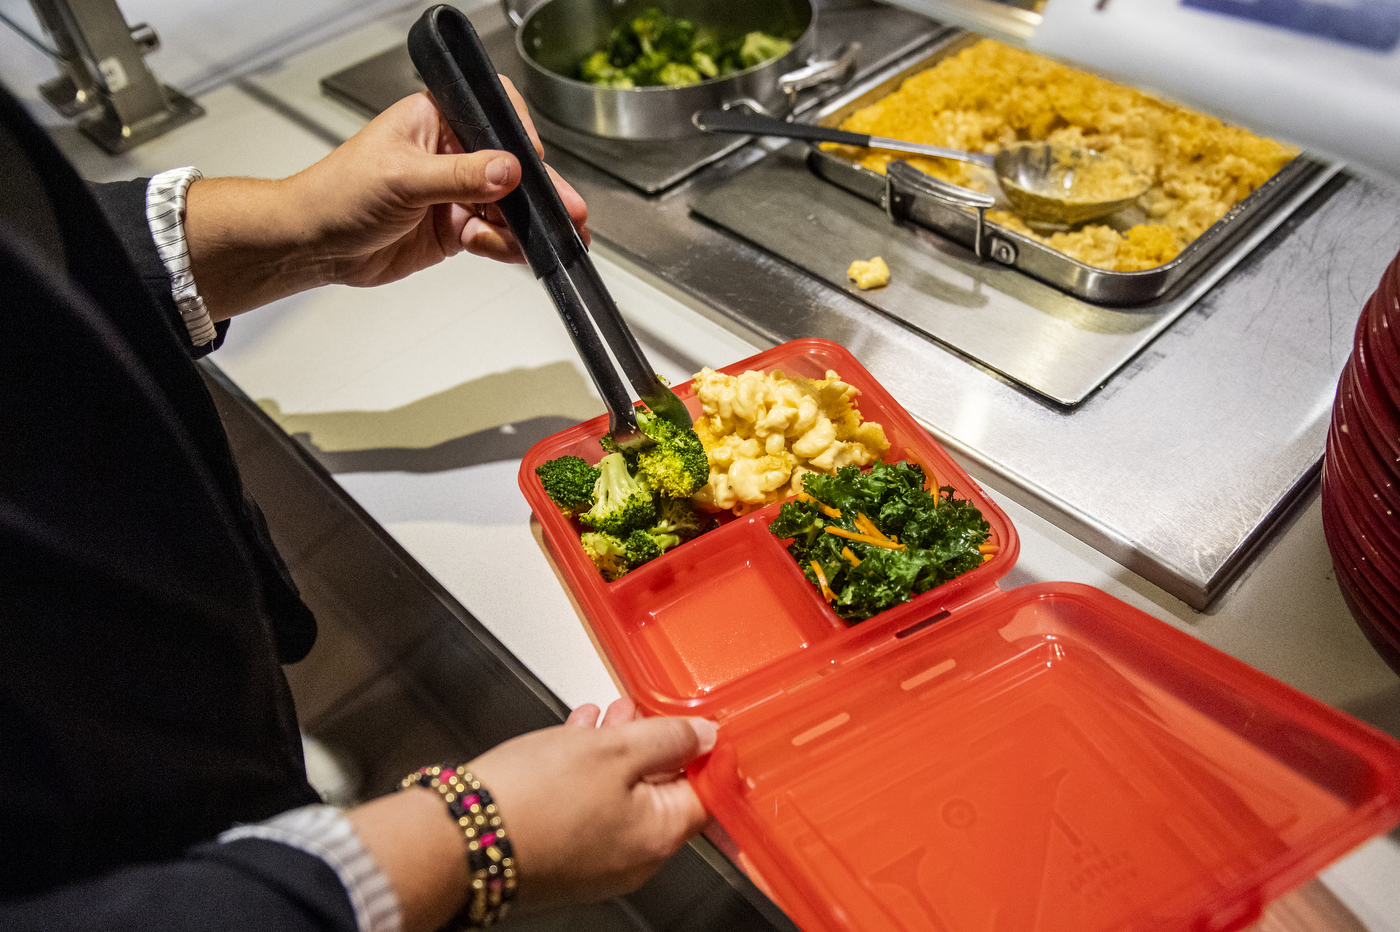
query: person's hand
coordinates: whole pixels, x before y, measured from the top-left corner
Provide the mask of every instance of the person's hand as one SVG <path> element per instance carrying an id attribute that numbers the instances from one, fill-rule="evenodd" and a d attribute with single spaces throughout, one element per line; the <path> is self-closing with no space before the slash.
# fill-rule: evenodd
<path id="1" fill-rule="evenodd" d="M 624 698 L 612 704 L 596 729 L 599 709 L 589 704 L 574 711 L 564 726 L 533 732 L 506 742 L 471 762 L 469 768 L 493 794 L 513 845 L 519 880 L 518 899 L 524 903 L 554 903 L 598 899 L 635 889 L 707 821 L 708 815 L 681 772 L 685 764 L 713 748 L 716 728 L 711 721 L 689 718 L 637 718 L 634 703 Z"/>
<path id="2" fill-rule="evenodd" d="M 327 282 L 367 287 L 394 281 L 464 251 L 506 262 L 523 262 L 525 258 L 494 203 L 516 187 L 521 175 L 518 159 L 503 151 L 464 152 L 427 93 L 401 99 L 339 148 L 303 172 L 281 181 L 240 178 L 208 178 L 191 184 L 187 197 L 186 229 L 193 275 L 213 320 L 220 320 Z M 589 240 L 586 205 L 569 184 L 549 169 L 566 209 L 586 244 Z M 538 152 L 543 152 L 523 100 L 507 79 L 502 80 Z"/>
<path id="3" fill-rule="evenodd" d="M 517 186 L 521 176 L 519 161 L 508 152 L 489 150 L 466 154 L 426 92 L 401 100 L 327 157 L 291 180 L 305 187 L 304 195 L 317 207 L 323 248 L 335 261 L 334 280 L 353 285 L 374 285 L 395 280 L 463 251 L 503 261 L 524 262 L 524 256 L 494 203 Z M 549 169 L 569 215 L 587 243 L 586 206 L 571 186 Z M 501 80 L 541 157 L 544 153 L 522 98 L 508 79 Z"/>

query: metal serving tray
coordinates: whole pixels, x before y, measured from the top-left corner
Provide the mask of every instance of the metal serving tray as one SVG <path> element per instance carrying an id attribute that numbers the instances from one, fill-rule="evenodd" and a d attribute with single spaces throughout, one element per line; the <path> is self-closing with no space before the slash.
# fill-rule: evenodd
<path id="1" fill-rule="evenodd" d="M 1168 263 L 1150 270 L 1127 272 L 1108 271 L 1082 263 L 1038 241 L 981 218 L 976 210 L 960 205 L 911 173 L 884 175 L 812 145 L 807 164 L 820 177 L 884 207 L 893 220 L 909 220 L 1007 266 L 1016 269 L 1086 301 L 1103 306 L 1129 306 L 1147 303 L 1197 276 L 1286 201 L 1327 165 L 1301 154 L 1243 200 Z M 820 117 L 820 125 L 837 127 L 855 112 L 894 93 L 906 79 L 981 40 L 979 35 L 961 33 Z M 1123 231 L 1147 219 L 1140 209 L 1130 208 L 1099 222 Z"/>

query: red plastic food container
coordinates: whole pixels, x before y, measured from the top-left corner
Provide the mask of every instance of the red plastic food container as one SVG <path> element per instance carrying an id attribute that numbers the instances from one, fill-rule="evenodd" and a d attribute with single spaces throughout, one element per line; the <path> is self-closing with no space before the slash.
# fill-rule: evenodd
<path id="1" fill-rule="evenodd" d="M 778 505 L 732 521 L 611 583 L 603 582 L 577 542 L 578 529 L 560 515 L 539 486 L 533 467 L 567 453 L 597 461 L 605 417 L 542 440 L 524 458 L 519 480 L 588 622 L 629 694 L 651 713 L 706 715 L 721 723 L 717 749 L 691 769 L 691 781 L 782 907 L 806 931 L 838 930 L 1230 932 L 1256 919 L 1264 904 L 1400 818 L 1400 743 L 1091 587 L 1061 582 L 1002 592 L 995 583 L 1015 562 L 1019 543 L 1011 522 L 845 349 L 823 340 L 789 342 L 722 370 L 763 369 L 820 378 L 829 368 L 862 391 L 856 403 L 865 418 L 885 425 L 892 460 L 913 458 L 982 509 L 1001 551 L 983 566 L 901 606 L 853 626 L 835 616 L 767 527 Z M 676 391 L 698 413 L 688 385 Z"/>

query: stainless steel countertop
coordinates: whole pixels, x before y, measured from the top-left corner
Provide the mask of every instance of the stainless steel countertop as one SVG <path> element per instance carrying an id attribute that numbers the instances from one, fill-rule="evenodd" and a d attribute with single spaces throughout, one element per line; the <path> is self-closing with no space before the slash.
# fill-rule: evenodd
<path id="1" fill-rule="evenodd" d="M 1177 320 L 1073 411 L 1054 406 L 826 282 L 700 218 L 689 205 L 783 145 L 773 139 L 749 144 L 659 195 L 645 195 L 556 145 L 546 157 L 588 200 L 592 232 L 638 272 L 688 296 L 702 313 L 745 337 L 775 342 L 814 335 L 846 345 L 941 442 L 962 456 L 984 481 L 1199 610 L 1219 596 L 1315 480 L 1336 384 L 1362 304 L 1400 246 L 1400 189 L 1343 174 L 1331 180 Z M 500 71 L 523 84 L 523 67 L 499 9 L 490 5 L 471 14 Z M 870 208 L 842 190 L 857 208 Z"/>
<path id="2" fill-rule="evenodd" d="M 1194 607 L 1203 609 L 1221 592 L 1316 476 L 1337 378 L 1349 354 L 1354 323 L 1386 264 L 1400 249 L 1400 189 L 1342 175 L 1325 188 L 1083 405 L 1070 412 L 1053 407 L 803 271 L 693 216 L 688 203 L 769 151 L 755 144 L 661 197 L 644 198 L 557 149 L 548 157 L 589 202 L 592 231 L 638 266 L 698 300 L 718 319 L 776 342 L 803 336 L 823 337 L 845 344 L 943 443 L 985 470 L 991 484 Z"/>
<path id="3" fill-rule="evenodd" d="M 699 312 L 755 343 L 816 335 L 848 346 L 896 396 L 984 481 L 1197 609 L 1218 596 L 1291 507 L 1304 497 L 1317 470 L 1336 380 L 1347 358 L 1354 321 L 1387 262 L 1400 250 L 1400 189 L 1344 176 L 1334 181 L 1086 402 L 1071 412 L 1050 405 L 853 297 L 706 222 L 689 211 L 690 202 L 778 147 L 755 142 L 659 196 L 645 196 L 553 145 L 547 156 L 589 202 L 593 233 L 635 271 L 686 297 Z M 358 119 L 244 82 L 239 86 L 326 140 L 344 138 L 359 125 Z M 306 69 L 323 60 L 322 77 L 359 59 L 333 57 L 333 44 L 296 65 Z M 493 4 L 472 13 L 484 37 L 506 25 Z M 496 63 L 508 75 L 520 66 L 504 58 Z"/>

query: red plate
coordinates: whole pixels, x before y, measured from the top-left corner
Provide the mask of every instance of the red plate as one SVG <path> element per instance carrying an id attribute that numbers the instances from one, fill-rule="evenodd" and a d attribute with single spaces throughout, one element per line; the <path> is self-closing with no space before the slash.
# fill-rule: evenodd
<path id="1" fill-rule="evenodd" d="M 1340 425 L 1335 423 L 1329 432 L 1334 438 L 1333 444 L 1341 460 L 1339 464 L 1346 472 L 1356 489 L 1377 492 L 1389 507 L 1400 511 L 1400 490 L 1376 452 L 1365 432 L 1347 425 L 1349 429 L 1343 434 Z"/>
<path id="2" fill-rule="evenodd" d="M 1374 649 L 1391 668 L 1400 674 L 1400 635 L 1393 635 L 1384 622 L 1376 621 L 1372 616 L 1372 610 L 1358 593 L 1353 585 L 1344 574 L 1337 572 L 1338 587 L 1342 596 L 1363 634 Z"/>
<path id="3" fill-rule="evenodd" d="M 1341 455 L 1347 461 L 1348 477 L 1358 491 L 1378 496 L 1383 506 L 1400 514 L 1400 479 L 1381 457 L 1380 450 L 1373 445 L 1374 438 L 1366 428 L 1366 418 L 1357 416 L 1347 400 L 1346 393 L 1339 393 L 1330 430 L 1336 434 L 1335 441 L 1341 448 Z M 1372 458 L 1373 469 L 1366 469 L 1361 462 L 1362 456 Z"/>
<path id="4" fill-rule="evenodd" d="M 1358 534 L 1364 532 L 1367 543 L 1377 552 L 1375 563 L 1384 571 L 1388 582 L 1400 585 L 1400 521 L 1396 521 L 1396 513 L 1385 514 L 1385 506 L 1335 468 L 1334 451 L 1329 448 L 1329 457 L 1323 471 L 1324 493 L 1330 496 L 1341 517 L 1353 523 Z"/>
<path id="5" fill-rule="evenodd" d="M 1379 582 L 1371 564 L 1365 557 L 1356 541 L 1354 529 L 1338 512 L 1334 502 L 1323 500 L 1324 529 L 1330 521 L 1334 532 L 1327 536 L 1333 547 L 1334 567 L 1344 574 L 1365 598 L 1371 610 L 1371 620 L 1393 631 L 1400 631 L 1400 595 Z"/>
<path id="6" fill-rule="evenodd" d="M 1338 418 L 1337 411 L 1341 411 L 1342 422 L 1347 424 L 1350 429 L 1359 429 L 1365 432 L 1379 451 L 1389 451 L 1390 455 L 1400 460 L 1400 433 L 1393 429 L 1387 429 L 1376 408 L 1365 403 L 1361 396 L 1354 367 L 1350 361 L 1340 377 L 1334 411 L 1334 420 Z M 1395 466 L 1396 460 L 1392 460 L 1387 469 L 1400 478 L 1400 466 Z"/>
<path id="7" fill-rule="evenodd" d="M 1386 581 L 1400 585 L 1400 543 L 1400 522 L 1396 522 L 1395 513 L 1385 515 L 1382 504 L 1367 496 L 1364 490 L 1355 488 L 1347 478 L 1329 469 L 1324 469 L 1324 494 L 1330 495 L 1334 506 L 1342 517 L 1353 523 L 1358 534 L 1364 532 L 1367 541 L 1377 553 L 1376 565 L 1386 571 Z"/>
<path id="8" fill-rule="evenodd" d="M 1388 392 L 1393 406 L 1400 406 L 1400 354 L 1395 350 L 1392 342 L 1381 329 L 1379 308 L 1384 299 L 1378 292 L 1366 305 L 1360 322 L 1364 327 L 1363 339 L 1367 361 L 1379 376 Z"/>
<path id="9" fill-rule="evenodd" d="M 1382 622 L 1393 632 L 1400 631 L 1400 592 L 1381 578 L 1374 565 L 1365 555 L 1363 546 L 1357 541 L 1356 528 L 1335 508 L 1335 502 L 1324 503 L 1330 511 L 1330 519 L 1334 524 L 1348 577 L 1365 595 L 1374 612 L 1374 620 Z"/>
<path id="10" fill-rule="evenodd" d="M 1363 330 L 1359 325 L 1351 360 L 1356 373 L 1357 386 L 1361 389 L 1364 401 L 1374 410 L 1377 420 L 1383 424 L 1400 424 L 1400 392 L 1397 388 L 1400 383 L 1391 384 L 1388 374 L 1378 372 L 1366 341 L 1362 336 Z"/>

